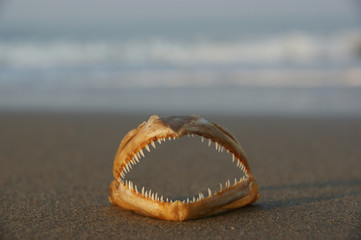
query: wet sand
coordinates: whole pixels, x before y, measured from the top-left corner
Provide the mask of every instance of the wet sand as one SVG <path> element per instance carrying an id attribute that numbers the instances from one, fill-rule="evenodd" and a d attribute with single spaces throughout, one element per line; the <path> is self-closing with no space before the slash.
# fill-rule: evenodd
<path id="1" fill-rule="evenodd" d="M 144 217 L 111 205 L 108 200 L 108 190 L 112 177 L 112 167 L 114 154 L 123 136 L 130 130 L 150 116 L 144 115 L 33 113 L 0 113 L 0 239 L 24 238 L 51 239 L 55 238 L 134 239 L 156 238 L 163 239 L 307 239 L 361 239 L 361 119 L 349 117 L 263 117 L 259 116 L 243 117 L 205 116 L 208 120 L 216 122 L 230 130 L 243 146 L 249 158 L 250 166 L 259 185 L 261 198 L 255 204 L 230 212 L 198 220 L 183 222 L 170 222 Z M 229 160 L 217 161 L 211 158 L 214 148 L 210 155 L 200 144 L 191 141 L 178 142 L 175 148 L 164 146 L 138 165 L 131 177 L 137 183 L 177 197 L 202 190 L 208 183 L 213 186 L 235 174 Z"/>

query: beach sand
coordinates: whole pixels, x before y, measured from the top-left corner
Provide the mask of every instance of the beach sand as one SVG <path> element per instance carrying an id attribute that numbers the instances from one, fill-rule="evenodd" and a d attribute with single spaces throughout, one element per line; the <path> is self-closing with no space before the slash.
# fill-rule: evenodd
<path id="1" fill-rule="evenodd" d="M 247 239 L 361 239 L 361 119 L 349 117 L 297 117 L 247 116 L 243 117 L 203 116 L 208 120 L 216 122 L 230 130 L 243 146 L 249 158 L 249 163 L 259 185 L 261 198 L 253 205 L 222 214 L 188 222 L 171 222 L 144 217 L 110 204 L 108 200 L 110 184 L 113 178 L 112 169 L 114 155 L 123 136 L 131 129 L 136 127 L 150 116 L 143 115 L 52 113 L 0 113 L 0 238 L 73 239 L 85 238 L 98 239 Z M 193 144 L 191 140 L 179 142 L 176 148 L 163 147 L 154 153 L 153 159 L 144 159 L 137 167 L 131 177 L 140 185 L 144 184 L 177 197 L 203 189 L 204 185 L 217 185 L 216 181 L 226 179 L 235 173 L 227 168 L 231 161 L 216 161 L 204 152 L 200 143 Z M 183 155 L 178 152 L 171 160 L 172 152 L 180 148 L 185 150 Z"/>

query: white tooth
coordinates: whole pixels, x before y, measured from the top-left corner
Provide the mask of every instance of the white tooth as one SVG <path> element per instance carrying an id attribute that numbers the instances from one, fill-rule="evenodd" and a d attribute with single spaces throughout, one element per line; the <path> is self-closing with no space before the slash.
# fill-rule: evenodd
<path id="1" fill-rule="evenodd" d="M 125 167 L 128 172 L 130 171 L 129 166 L 129 165 L 128 163 Z"/>
<path id="2" fill-rule="evenodd" d="M 222 192 L 222 184 L 220 182 L 220 192 Z"/>
<path id="3" fill-rule="evenodd" d="M 229 179 L 227 180 L 228 186 L 228 187 L 232 186 L 230 184 L 230 180 Z"/>
<path id="4" fill-rule="evenodd" d="M 176 140 L 176 137 L 174 135 L 173 140 Z"/>
<path id="5" fill-rule="evenodd" d="M 197 201 L 196 200 L 195 196 L 193 196 L 193 202 Z"/>
<path id="6" fill-rule="evenodd" d="M 138 156 L 136 155 L 134 155 L 134 159 L 136 159 L 136 161 L 140 162 L 139 161 Z"/>
<path id="7" fill-rule="evenodd" d="M 151 146 L 152 145 L 155 150 L 156 148 L 156 146 L 154 142 L 151 142 Z"/>
<path id="8" fill-rule="evenodd" d="M 218 152 L 218 144 L 219 143 L 215 142 L 215 148 Z"/>
<path id="9" fill-rule="evenodd" d="M 116 180 L 119 182 L 121 182 L 121 178 L 120 177 Z"/>
<path id="10" fill-rule="evenodd" d="M 140 152 L 143 157 L 145 157 L 143 150 L 141 148 Z"/>
<path id="11" fill-rule="evenodd" d="M 171 141 L 171 137 L 168 137 L 168 140 Z"/>
<path id="12" fill-rule="evenodd" d="M 132 169 L 132 165 L 130 164 L 126 165 L 129 166 L 130 169 Z"/>
<path id="13" fill-rule="evenodd" d="M 161 144 L 161 139 L 157 139 L 158 143 Z"/>
<path id="14" fill-rule="evenodd" d="M 223 145 L 221 148 L 221 152 L 223 153 L 224 149 Z"/>
<path id="15" fill-rule="evenodd" d="M 135 184 L 135 190 L 137 194 L 138 192 L 138 190 L 136 185 Z"/>
<path id="16" fill-rule="evenodd" d="M 150 149 L 148 145 L 145 146 L 145 147 L 148 152 L 150 152 Z"/>
<path id="17" fill-rule="evenodd" d="M 184 203 L 185 203 L 185 200 L 181 201 Z"/>
<path id="18" fill-rule="evenodd" d="M 212 142 L 209 138 L 208 145 L 209 146 L 211 146 L 211 142 Z"/>
<path id="19" fill-rule="evenodd" d="M 153 192 L 151 196 L 152 200 L 154 200 L 154 194 Z"/>
<path id="20" fill-rule="evenodd" d="M 133 159 L 139 163 L 140 162 L 138 158 L 135 158 Z M 135 165 L 135 164 L 134 163 L 134 165 Z"/>
<path id="21" fill-rule="evenodd" d="M 234 184 L 235 186 L 237 183 L 237 179 L 235 177 L 234 181 L 235 179 Z"/>
<path id="22" fill-rule="evenodd" d="M 208 195 L 211 196 L 212 196 L 212 193 L 209 187 L 208 190 Z"/>
<path id="23" fill-rule="evenodd" d="M 203 193 L 200 193 L 202 200 L 204 197 Z"/>
<path id="24" fill-rule="evenodd" d="M 227 148 L 227 151 L 226 149 L 228 155 L 229 151 Z"/>
<path id="25" fill-rule="evenodd" d="M 155 199 L 159 200 L 158 199 L 158 195 L 159 194 L 155 193 Z"/>
<path id="26" fill-rule="evenodd" d="M 130 190 L 131 186 L 131 181 L 129 181 L 128 183 L 128 187 Z"/>
<path id="27" fill-rule="evenodd" d="M 166 198 L 166 202 L 168 202 L 168 198 Z"/>
<path id="28" fill-rule="evenodd" d="M 142 193 L 143 196 L 144 194 L 144 185 L 142 188 L 141 194 Z"/>
<path id="29" fill-rule="evenodd" d="M 232 154 L 232 162 L 234 162 L 235 158 L 234 154 Z"/>
<path id="30" fill-rule="evenodd" d="M 146 190 L 144 194 L 146 198 L 148 198 L 148 194 Z"/>
<path id="31" fill-rule="evenodd" d="M 160 201 L 163 202 L 163 195 L 161 195 Z"/>
<path id="32" fill-rule="evenodd" d="M 202 135 L 201 137 L 201 141 L 203 144 L 204 140 L 204 137 Z"/>
<path id="33" fill-rule="evenodd" d="M 237 167 L 240 167 L 240 164 L 238 160 L 237 163 Z"/>
<path id="34" fill-rule="evenodd" d="M 141 157 L 138 151 L 137 154 L 135 155 L 137 155 L 140 160 L 141 158 Z"/>

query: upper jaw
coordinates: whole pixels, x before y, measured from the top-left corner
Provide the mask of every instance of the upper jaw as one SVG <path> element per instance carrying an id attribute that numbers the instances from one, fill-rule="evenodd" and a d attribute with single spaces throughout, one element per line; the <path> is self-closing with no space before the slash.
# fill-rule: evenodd
<path id="1" fill-rule="evenodd" d="M 246 205 L 255 201 L 258 199 L 258 188 L 249 168 L 246 156 L 236 139 L 225 129 L 213 123 L 210 123 L 198 115 L 186 116 L 176 116 L 161 118 L 154 114 L 147 122 L 143 122 L 138 128 L 131 131 L 125 136 L 120 145 L 114 160 L 113 172 L 115 178 L 110 187 L 111 196 L 110 201 L 123 207 L 140 213 L 144 215 L 170 220 L 179 221 L 198 218 L 221 212 Z M 198 135 L 215 143 L 216 149 L 220 151 L 224 149 L 233 155 L 237 162 L 237 166 L 241 168 L 246 176 L 232 184 L 227 182 L 225 187 L 218 192 L 212 193 L 205 197 L 201 194 L 196 199 L 192 199 L 182 202 L 178 200 L 174 201 L 169 200 L 157 195 L 143 192 L 131 183 L 124 179 L 125 173 L 129 172 L 131 165 L 139 161 L 140 157 L 144 155 L 145 150 L 150 150 L 150 146 L 155 147 L 155 142 L 161 143 L 165 138 L 173 139 L 192 134 Z"/>

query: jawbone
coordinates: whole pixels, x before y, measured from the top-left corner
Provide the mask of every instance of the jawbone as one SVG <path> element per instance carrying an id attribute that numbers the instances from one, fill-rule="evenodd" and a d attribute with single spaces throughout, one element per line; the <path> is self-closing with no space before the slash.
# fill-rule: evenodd
<path id="1" fill-rule="evenodd" d="M 136 129 L 131 130 L 124 138 L 119 147 L 114 160 L 113 168 L 114 180 L 110 186 L 110 191 L 111 195 L 109 199 L 112 203 L 146 216 L 175 221 L 180 221 L 200 218 L 241 207 L 255 202 L 259 197 L 257 184 L 251 173 L 246 156 L 240 145 L 230 132 L 219 126 L 214 123 L 210 123 L 198 115 L 186 116 L 182 116 L 160 117 L 154 114 L 147 122 L 144 122 Z M 196 197 L 183 201 L 166 199 L 150 191 L 138 190 L 137 186 L 130 181 L 125 180 L 125 176 L 144 154 L 145 150 L 150 151 L 149 145 L 156 148 L 155 142 L 160 143 L 166 139 L 174 139 L 186 136 L 200 135 L 203 141 L 207 138 L 208 144 L 215 143 L 216 150 L 223 152 L 224 149 L 231 154 L 237 165 L 243 172 L 245 176 L 239 180 L 235 180 L 233 185 L 228 181 L 223 188 L 220 184 L 220 190 L 214 193 L 209 189 L 206 197 L 201 193 Z"/>

